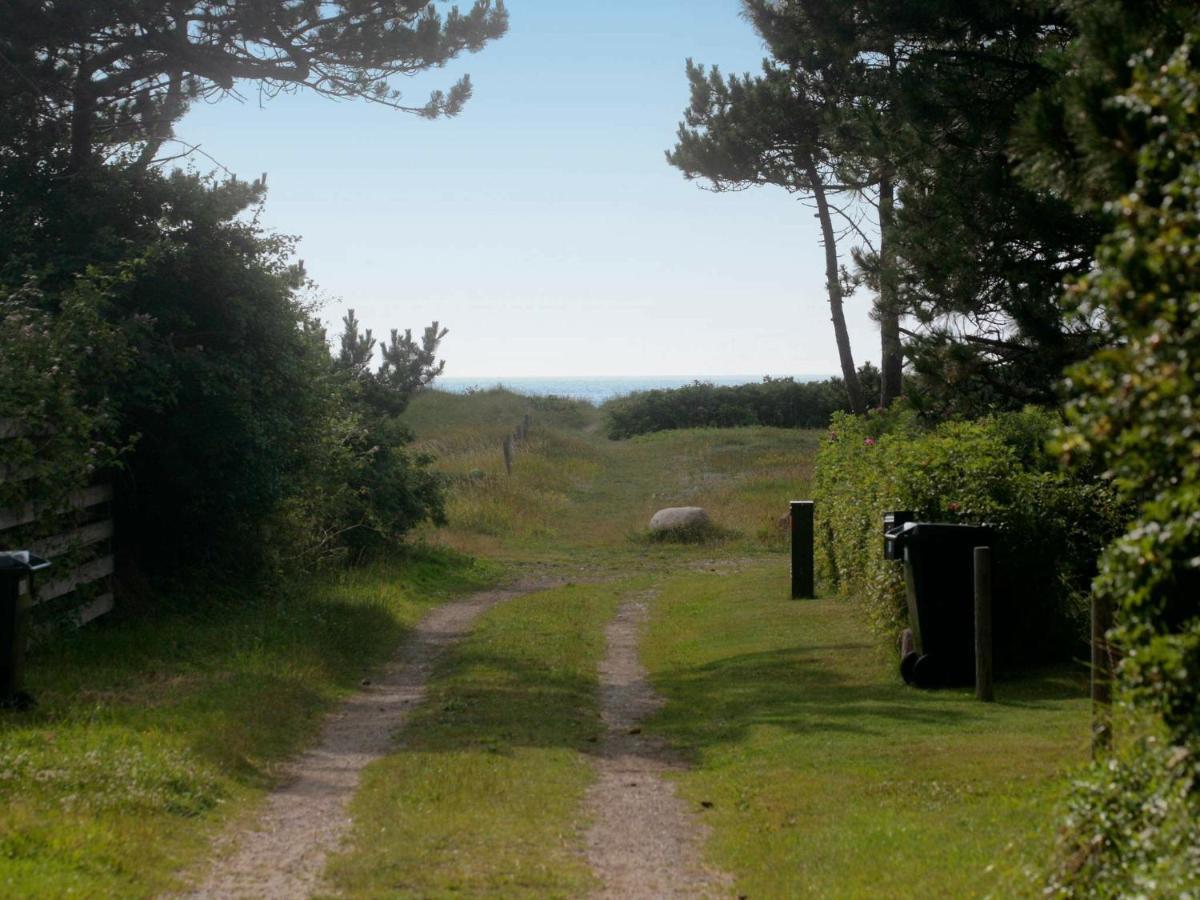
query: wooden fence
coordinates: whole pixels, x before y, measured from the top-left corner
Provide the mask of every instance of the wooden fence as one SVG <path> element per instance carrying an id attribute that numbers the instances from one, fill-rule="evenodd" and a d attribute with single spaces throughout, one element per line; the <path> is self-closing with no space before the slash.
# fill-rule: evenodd
<path id="1" fill-rule="evenodd" d="M 33 611 L 35 626 L 48 627 L 59 624 L 82 625 L 110 611 L 114 604 L 113 584 L 114 560 L 112 544 L 114 529 L 111 513 L 113 490 L 110 484 L 95 484 L 70 494 L 65 503 L 52 508 L 35 500 L 16 507 L 0 508 L 0 550 L 27 550 L 52 561 L 53 567 L 42 574 L 35 587 Z M 4 441 L 29 433 L 18 423 L 0 419 L 0 480 L 11 483 L 29 479 L 30 473 L 4 462 Z"/>

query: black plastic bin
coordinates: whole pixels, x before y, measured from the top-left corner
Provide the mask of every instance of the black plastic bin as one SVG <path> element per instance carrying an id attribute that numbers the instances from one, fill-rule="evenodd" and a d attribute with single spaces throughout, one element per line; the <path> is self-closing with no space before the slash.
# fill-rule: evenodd
<path id="1" fill-rule="evenodd" d="M 987 526 L 916 522 L 909 522 L 887 533 L 892 558 L 903 559 L 909 617 L 914 648 L 901 659 L 901 672 L 907 682 L 922 687 L 972 684 L 974 677 L 974 547 L 993 545 L 993 531 Z"/>
<path id="2" fill-rule="evenodd" d="M 24 657 L 27 635 L 30 595 L 21 591 L 22 582 L 32 578 L 33 573 L 49 568 L 50 563 L 26 551 L 0 551 L 0 708 L 28 708 L 33 702 L 31 697 L 23 691 Z"/>

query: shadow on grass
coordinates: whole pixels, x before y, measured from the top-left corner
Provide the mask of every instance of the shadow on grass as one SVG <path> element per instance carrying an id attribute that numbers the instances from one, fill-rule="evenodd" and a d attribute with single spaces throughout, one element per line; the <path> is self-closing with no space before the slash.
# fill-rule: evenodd
<path id="1" fill-rule="evenodd" d="M 968 707 L 946 703 L 946 696 L 919 693 L 894 683 L 871 680 L 879 673 L 875 667 L 854 676 L 842 674 L 829 656 L 848 653 L 860 657 L 872 649 L 869 644 L 838 644 L 790 648 L 733 656 L 693 668 L 668 672 L 655 678 L 655 686 L 671 703 L 655 721 L 679 746 L 696 752 L 718 744 L 741 743 L 752 728 L 765 725 L 797 732 L 901 737 L 915 728 L 943 729 L 977 717 Z"/>
<path id="2" fill-rule="evenodd" d="M 678 746 L 693 754 L 715 745 L 740 743 L 755 726 L 768 725 L 802 733 L 839 733 L 849 735 L 900 736 L 917 725 L 934 732 L 978 717 L 969 707 L 946 705 L 944 696 L 922 694 L 888 683 L 863 683 L 862 679 L 843 677 L 828 665 L 827 654 L 843 652 L 862 653 L 870 645 L 846 644 L 763 652 L 733 657 L 656 679 L 655 685 L 672 703 L 656 720 Z M 445 753 L 484 751 L 507 755 L 522 747 L 567 748 L 595 754 L 602 729 L 594 679 L 499 655 L 467 652 L 456 661 L 454 677 L 437 686 L 402 737 L 398 752 Z"/>

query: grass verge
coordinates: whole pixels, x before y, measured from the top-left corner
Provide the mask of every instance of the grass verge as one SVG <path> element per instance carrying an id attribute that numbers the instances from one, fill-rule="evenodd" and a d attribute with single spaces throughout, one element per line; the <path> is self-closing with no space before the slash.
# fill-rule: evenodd
<path id="1" fill-rule="evenodd" d="M 646 578 L 619 584 L 564 587 L 519 598 L 488 612 L 434 673 L 425 702 L 409 721 L 395 753 L 369 767 L 352 809 L 356 825 L 347 851 L 330 863 L 326 873 L 340 895 L 368 898 L 470 896 L 572 897 L 585 895 L 594 883 L 581 853 L 583 824 L 577 814 L 592 773 L 587 754 L 601 729 L 597 692 L 597 666 L 605 650 L 604 632 L 623 591 L 646 587 Z"/>
<path id="2" fill-rule="evenodd" d="M 311 739 L 331 705 L 392 653 L 408 628 L 432 605 L 495 580 L 494 572 L 447 553 L 419 552 L 402 561 L 382 562 L 318 579 L 301 591 L 270 597 L 234 592 L 215 597 L 163 599 L 164 607 L 150 615 L 114 619 L 58 641 L 32 657 L 28 683 L 40 705 L 27 713 L 0 713 L 0 896 L 143 897 L 171 888 L 176 872 L 204 853 L 215 829 L 270 788 L 279 764 Z"/>
<path id="3" fill-rule="evenodd" d="M 681 777 L 680 790 L 713 829 L 709 850 L 712 861 L 737 877 L 737 893 L 752 897 L 1007 896 L 1026 892 L 1022 863 L 1035 865 L 1046 852 L 1065 770 L 1085 760 L 1088 737 L 1086 686 L 1079 673 L 1062 670 L 997 685 L 998 703 L 981 705 L 966 691 L 920 692 L 905 687 L 880 655 L 852 606 L 829 600 L 789 602 L 786 572 L 760 566 L 732 576 L 690 575 L 665 581 L 643 643 L 642 658 L 668 704 L 650 726 L 691 757 L 695 768 Z"/>

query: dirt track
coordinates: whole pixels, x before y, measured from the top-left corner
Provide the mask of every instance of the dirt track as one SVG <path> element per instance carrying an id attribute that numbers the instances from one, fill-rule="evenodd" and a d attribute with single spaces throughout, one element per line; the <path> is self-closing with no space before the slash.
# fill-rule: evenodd
<path id="1" fill-rule="evenodd" d="M 261 815 L 253 826 L 220 839 L 215 857 L 197 889 L 183 896 L 199 898 L 303 898 L 316 891 L 328 854 L 335 849 L 352 824 L 346 808 L 357 787 L 363 767 L 391 750 L 395 735 L 424 695 L 426 682 L 439 655 L 468 632 L 477 617 L 496 604 L 538 589 L 538 585 L 519 585 L 511 589 L 479 593 L 434 610 L 421 621 L 380 676 L 340 706 L 329 718 L 318 744 L 291 764 L 281 785 L 268 797 Z"/>
<path id="2" fill-rule="evenodd" d="M 602 716 L 608 728 L 600 743 L 597 764 L 598 779 L 588 792 L 587 807 L 593 824 L 587 836 L 587 858 L 604 885 L 597 896 L 604 898 L 728 897 L 731 878 L 703 866 L 701 846 L 707 830 L 696 814 L 676 794 L 674 784 L 663 776 L 682 767 L 660 742 L 642 734 L 638 724 L 664 703 L 649 684 L 637 653 L 638 631 L 648 615 L 648 594 L 624 601 L 607 632 L 608 650 L 600 669 Z"/>

